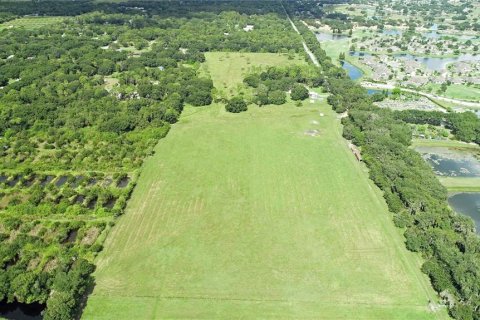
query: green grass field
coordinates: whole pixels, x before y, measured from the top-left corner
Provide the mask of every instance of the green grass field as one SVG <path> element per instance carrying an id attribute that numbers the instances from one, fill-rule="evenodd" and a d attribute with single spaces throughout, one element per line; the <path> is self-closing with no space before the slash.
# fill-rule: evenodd
<path id="1" fill-rule="evenodd" d="M 339 66 L 341 65 L 339 59 L 339 55 L 344 52 L 345 56 L 345 60 L 361 70 L 363 74 L 362 78 L 372 78 L 372 72 L 370 68 L 359 61 L 358 57 L 350 56 L 348 53 L 350 49 L 350 44 L 351 38 L 345 38 L 338 40 L 327 40 L 321 42 L 322 49 L 324 49 L 327 55 L 332 58 L 332 62 Z"/>
<path id="2" fill-rule="evenodd" d="M 155 155 L 147 160 L 126 212 L 108 237 L 104 249 L 97 260 L 96 285 L 84 311 L 83 319 L 232 319 L 280 319 L 447 319 L 443 311 L 432 313 L 427 308 L 428 299 L 436 300 L 427 278 L 420 271 L 420 258 L 405 249 L 400 230 L 395 228 L 379 191 L 368 178 L 365 167 L 355 159 L 341 135 L 339 120 L 329 106 L 321 102 L 307 103 L 299 109 L 291 104 L 282 106 L 250 107 L 249 112 L 229 115 L 219 104 L 201 108 L 188 107 L 168 135 L 157 145 Z M 224 69 L 215 63 L 210 73 L 217 84 L 222 82 L 232 63 L 225 61 Z M 317 137 L 305 136 L 305 130 L 318 129 L 320 133 Z M 207 65 L 212 66 L 214 55 L 207 55 Z M 229 74 L 236 79 L 242 79 L 238 74 Z"/>
<path id="3" fill-rule="evenodd" d="M 412 142 L 412 146 L 415 147 L 419 146 L 436 147 L 445 147 L 462 150 L 462 149 L 467 150 L 474 151 L 478 153 L 480 153 L 480 147 L 477 145 L 473 143 L 466 143 L 461 141 L 453 140 L 443 140 L 423 139 L 413 139 Z"/>
<path id="4" fill-rule="evenodd" d="M 49 25 L 58 23 L 64 20 L 66 17 L 53 16 L 51 17 L 24 17 L 20 18 L 0 24 L 0 30 L 14 27 L 12 28 L 24 27 L 25 29 L 32 30 L 40 28 Z"/>
<path id="5" fill-rule="evenodd" d="M 476 101 L 480 101 L 480 89 L 473 86 L 461 85 L 453 84 L 448 86 L 446 91 L 440 95 L 442 95 L 451 98 L 465 100 Z M 440 89 L 440 85 L 434 84 L 430 84 L 427 86 L 432 88 L 432 92 L 435 93 Z"/>
<path id="6" fill-rule="evenodd" d="M 448 191 L 453 192 L 480 192 L 480 178 L 457 177 L 439 177 L 440 182 L 446 187 Z"/>
<path id="7" fill-rule="evenodd" d="M 306 65 L 307 63 L 303 58 L 296 56 L 291 59 L 286 54 L 256 53 L 242 53 L 234 52 L 230 53 L 218 52 L 205 52 L 206 62 L 202 66 L 200 71 L 206 76 L 211 76 L 214 83 L 215 88 L 226 93 L 227 96 L 235 95 L 239 91 L 237 87 L 242 85 L 243 79 L 249 72 L 270 66 L 286 66 L 294 64 L 299 65 Z"/>
<path id="8" fill-rule="evenodd" d="M 321 46 L 323 50 L 325 50 L 326 54 L 331 57 L 333 62 L 338 65 L 340 65 L 339 60 L 339 55 L 344 52 L 347 57 L 350 45 L 350 39 L 348 38 L 343 38 L 345 39 L 337 40 L 331 40 L 321 41 Z"/>

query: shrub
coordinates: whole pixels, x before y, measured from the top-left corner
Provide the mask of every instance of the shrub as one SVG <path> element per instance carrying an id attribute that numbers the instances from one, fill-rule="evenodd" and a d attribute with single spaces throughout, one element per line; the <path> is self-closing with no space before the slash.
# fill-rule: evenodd
<path id="1" fill-rule="evenodd" d="M 269 101 L 271 104 L 280 105 L 285 103 L 286 101 L 286 93 L 282 91 L 278 90 L 274 90 L 274 91 L 269 92 L 268 97 Z"/>
<path id="2" fill-rule="evenodd" d="M 295 84 L 292 89 L 291 94 L 291 99 L 294 100 L 298 101 L 307 99 L 309 96 L 309 92 L 307 88 L 300 84 Z"/>
<path id="3" fill-rule="evenodd" d="M 225 107 L 226 111 L 233 113 L 239 113 L 247 110 L 247 104 L 243 99 L 242 97 L 234 97 L 229 101 Z"/>

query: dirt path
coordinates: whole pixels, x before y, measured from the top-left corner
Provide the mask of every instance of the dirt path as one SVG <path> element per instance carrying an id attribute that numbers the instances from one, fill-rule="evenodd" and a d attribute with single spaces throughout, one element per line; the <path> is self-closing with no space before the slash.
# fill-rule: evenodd
<path id="1" fill-rule="evenodd" d="M 315 66 L 319 67 L 320 65 L 318 61 L 305 42 L 305 41 L 302 40 L 302 43 L 305 51 L 308 55 L 314 64 Z M 299 34 L 300 34 L 296 26 L 290 18 L 288 14 L 282 4 L 282 8 L 283 7 L 288 20 L 292 26 L 293 29 Z M 303 40 L 303 37 L 302 38 Z"/>

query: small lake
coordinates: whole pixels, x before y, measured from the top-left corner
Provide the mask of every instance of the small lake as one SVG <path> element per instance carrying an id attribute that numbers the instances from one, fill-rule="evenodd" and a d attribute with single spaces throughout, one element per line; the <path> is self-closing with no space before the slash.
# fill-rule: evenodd
<path id="1" fill-rule="evenodd" d="M 363 73 L 360 69 L 353 65 L 345 61 L 342 61 L 341 64 L 342 64 L 342 68 L 347 71 L 348 74 L 351 80 L 356 80 L 362 77 Z"/>
<path id="2" fill-rule="evenodd" d="M 425 65 L 426 68 L 434 71 L 438 71 L 445 70 L 448 64 L 456 62 L 473 61 L 480 61 L 480 55 L 464 54 L 460 55 L 456 57 L 428 57 L 416 56 L 409 54 L 393 54 L 393 56 L 399 58 L 399 59 L 417 61 Z M 372 55 L 369 53 L 356 51 L 348 53 L 352 56 L 361 57 L 367 57 Z"/>
<path id="3" fill-rule="evenodd" d="M 471 153 L 466 151 L 462 151 L 441 147 L 417 147 L 416 149 L 429 164 L 437 175 L 449 177 L 480 177 L 480 161 Z"/>
<path id="4" fill-rule="evenodd" d="M 322 41 L 324 41 L 339 40 L 348 38 L 348 36 L 343 34 L 337 34 L 322 32 L 318 32 L 316 33 L 315 33 L 317 40 L 321 42 Z"/>
<path id="5" fill-rule="evenodd" d="M 399 54 L 394 56 L 401 58 L 399 59 L 413 60 L 417 61 L 425 65 L 425 67 L 429 69 L 434 71 L 438 71 L 445 70 L 448 64 L 455 62 L 472 61 L 480 61 L 480 55 L 463 54 L 456 57 L 450 57 L 446 58 L 438 57 L 423 57 L 415 56 L 408 54 Z"/>
<path id="6" fill-rule="evenodd" d="M 3 301 L 0 304 L 0 318 L 4 319 L 19 320 L 40 320 L 43 318 L 41 312 L 45 309 L 44 305 L 36 303 L 28 304 L 24 304 L 16 302 L 11 303 L 7 303 Z"/>
<path id="7" fill-rule="evenodd" d="M 480 193 L 458 193 L 449 197 L 448 201 L 453 210 L 457 212 L 471 217 L 474 221 L 476 226 L 476 230 L 477 234 L 480 234 Z"/>
<path id="8" fill-rule="evenodd" d="M 384 35 L 390 35 L 394 36 L 397 35 L 401 35 L 403 32 L 401 30 L 395 29 L 384 29 L 382 33 Z"/>

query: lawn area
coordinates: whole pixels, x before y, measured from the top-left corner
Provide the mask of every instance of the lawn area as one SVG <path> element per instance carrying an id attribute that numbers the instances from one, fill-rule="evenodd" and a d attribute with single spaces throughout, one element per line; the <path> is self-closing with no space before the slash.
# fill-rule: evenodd
<path id="1" fill-rule="evenodd" d="M 338 40 L 331 40 L 321 41 L 321 47 L 325 50 L 326 54 L 332 58 L 332 61 L 339 65 L 338 61 L 340 53 L 344 53 L 347 57 L 350 45 L 350 41 L 349 37 L 344 39 Z"/>
<path id="2" fill-rule="evenodd" d="M 447 191 L 456 192 L 480 192 L 480 178 L 455 177 L 439 177 L 440 182 L 449 190 Z"/>
<path id="3" fill-rule="evenodd" d="M 431 313 L 427 307 L 428 300 L 437 300 L 427 278 L 420 271 L 420 258 L 405 249 L 400 230 L 395 228 L 379 191 L 369 179 L 364 165 L 356 161 L 342 137 L 340 124 L 336 114 L 322 101 L 296 108 L 290 103 L 282 106 L 250 107 L 249 111 L 239 114 L 228 114 L 221 105 L 198 108 L 188 107 L 166 137 L 157 145 L 155 155 L 147 159 L 125 214 L 113 229 L 97 261 L 96 286 L 83 313 L 83 319 L 159 319 L 190 318 L 203 319 L 259 318 L 334 319 L 447 319 L 445 312 Z M 206 63 L 216 85 L 226 82 L 234 88 L 241 80 L 242 67 L 234 66 L 227 60 L 221 65 L 214 54 L 208 54 Z M 319 137 L 305 136 L 304 131 L 318 129 Z"/>
<path id="4" fill-rule="evenodd" d="M 44 26 L 53 24 L 58 23 L 65 19 L 67 17 L 55 16 L 50 17 L 24 17 L 20 18 L 0 24 L 0 30 L 6 29 L 12 27 L 16 28 L 17 27 L 23 27 L 26 29 L 32 30 L 40 28 Z"/>
<path id="5" fill-rule="evenodd" d="M 436 147 L 447 147 L 462 150 L 460 149 L 468 150 L 466 149 L 473 151 L 480 152 L 480 147 L 477 145 L 473 143 L 466 143 L 461 141 L 453 140 L 443 140 L 423 139 L 414 139 L 412 142 L 412 146 L 415 147 L 419 146 Z"/>
<path id="6" fill-rule="evenodd" d="M 372 72 L 370 68 L 359 61 L 358 57 L 351 56 L 349 55 L 350 43 L 351 39 L 349 37 L 344 39 L 336 40 L 329 40 L 321 41 L 321 47 L 325 50 L 326 54 L 332 58 L 332 62 L 339 66 L 341 65 L 339 59 L 339 55 L 344 52 L 345 56 L 345 60 L 361 70 L 363 74 L 362 78 L 364 77 L 369 78 L 372 76 Z"/>
<path id="7" fill-rule="evenodd" d="M 461 85 L 453 84 L 448 86 L 446 92 L 439 95 L 445 96 L 451 98 L 463 100 L 480 101 L 480 89 L 473 86 Z M 432 92 L 435 93 L 440 89 L 440 85 L 436 84 L 431 84 L 427 87 L 432 87 Z"/>

